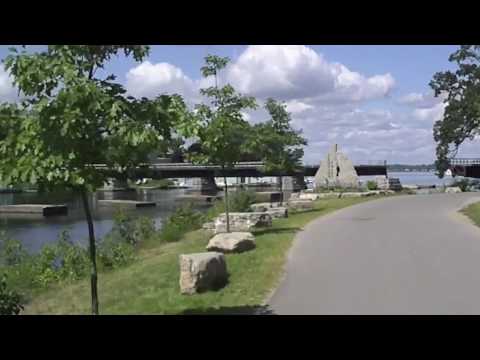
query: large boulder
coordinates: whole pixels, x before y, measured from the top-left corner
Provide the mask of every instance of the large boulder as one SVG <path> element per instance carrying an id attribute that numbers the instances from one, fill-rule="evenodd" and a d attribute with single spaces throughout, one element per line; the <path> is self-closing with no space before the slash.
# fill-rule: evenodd
<path id="1" fill-rule="evenodd" d="M 229 214 L 230 231 L 239 232 L 250 232 L 253 228 L 264 227 L 268 227 L 272 225 L 272 216 L 265 212 L 233 212 Z M 226 223 L 226 214 L 222 212 L 215 220 L 215 234 L 227 232 Z"/>
<path id="2" fill-rule="evenodd" d="M 289 201 L 287 205 L 288 207 L 288 209 L 297 211 L 300 210 L 306 210 L 313 209 L 314 207 L 314 202 L 311 200 L 292 200 L 294 201 Z"/>
<path id="3" fill-rule="evenodd" d="M 206 253 L 183 254 L 179 256 L 180 270 L 180 289 L 182 294 L 192 294 L 209 290 L 215 290 L 220 288 L 226 284 L 228 277 L 226 264 L 224 254 L 217 252 L 204 252 Z"/>
<path id="4" fill-rule="evenodd" d="M 254 212 L 264 212 L 269 210 L 273 208 L 277 208 L 280 207 L 280 203 L 278 202 L 271 202 L 273 203 L 268 202 L 264 202 L 262 203 L 255 203 L 250 205 L 250 209 Z"/>
<path id="5" fill-rule="evenodd" d="M 283 218 L 288 217 L 288 209 L 284 206 L 280 206 L 280 203 L 276 202 L 274 203 L 256 203 L 251 205 L 250 207 L 253 212 L 265 212 L 270 215 L 272 219 L 277 218 Z"/>
<path id="6" fill-rule="evenodd" d="M 208 252 L 209 251 L 218 251 L 224 253 L 231 253 L 233 252 L 238 253 L 250 250 L 255 248 L 255 239 L 252 233 L 248 232 L 231 232 L 229 233 L 223 233 L 217 234 L 212 238 L 210 240 L 206 248 Z"/>
<path id="7" fill-rule="evenodd" d="M 463 191 L 458 187 L 448 187 L 445 189 L 445 193 L 460 193 Z"/>
<path id="8" fill-rule="evenodd" d="M 274 207 L 276 208 L 271 208 L 266 211 L 266 213 L 270 215 L 273 218 L 271 219 L 282 218 L 287 218 L 288 216 L 288 208 L 286 207 Z"/>
<path id="9" fill-rule="evenodd" d="M 319 194 L 313 193 L 300 193 L 299 196 L 299 200 L 310 200 L 314 201 L 320 198 Z"/>

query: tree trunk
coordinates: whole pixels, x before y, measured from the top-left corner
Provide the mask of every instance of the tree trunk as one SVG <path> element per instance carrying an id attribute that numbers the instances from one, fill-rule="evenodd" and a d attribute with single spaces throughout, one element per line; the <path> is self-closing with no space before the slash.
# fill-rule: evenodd
<path id="1" fill-rule="evenodd" d="M 229 208 L 228 193 L 228 189 L 227 180 L 226 176 L 224 176 L 224 180 L 225 186 L 224 185 L 225 199 L 225 203 L 226 221 L 226 230 L 228 234 L 230 232 L 229 215 Z"/>
<path id="2" fill-rule="evenodd" d="M 94 227 L 91 213 L 86 189 L 82 189 L 81 194 L 89 232 L 89 250 L 91 265 L 91 295 L 92 315 L 99 315 L 98 304 L 97 279 L 96 254 L 96 247 L 95 240 Z"/>

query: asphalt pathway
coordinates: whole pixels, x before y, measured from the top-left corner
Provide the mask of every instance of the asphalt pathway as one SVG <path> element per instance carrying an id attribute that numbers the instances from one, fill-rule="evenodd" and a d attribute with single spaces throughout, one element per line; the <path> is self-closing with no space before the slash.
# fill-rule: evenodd
<path id="1" fill-rule="evenodd" d="M 386 198 L 356 205 L 315 220 L 299 233 L 289 254 L 284 278 L 268 303 L 274 314 L 480 314 L 480 230 L 457 211 L 470 202 L 480 201 L 480 196 L 475 193 L 456 194 L 410 195 Z"/>

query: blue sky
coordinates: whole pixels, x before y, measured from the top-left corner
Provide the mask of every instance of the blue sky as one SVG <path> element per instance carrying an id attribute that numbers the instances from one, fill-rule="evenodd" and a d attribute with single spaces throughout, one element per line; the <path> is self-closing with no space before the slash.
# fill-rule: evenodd
<path id="1" fill-rule="evenodd" d="M 133 96 L 153 96 L 163 93 L 180 93 L 192 104 L 199 101 L 198 90 L 205 82 L 201 80 L 200 70 L 205 56 L 210 53 L 230 57 L 232 61 L 222 77 L 222 81 L 231 83 L 240 91 L 256 96 L 260 103 L 267 97 L 273 97 L 286 102 L 296 127 L 302 130 L 309 141 L 305 157 L 307 163 L 319 162 L 331 143 L 335 142 L 357 162 L 369 160 L 385 159 L 391 162 L 421 163 L 433 161 L 435 145 L 432 138 L 432 126 L 443 114 L 442 100 L 433 97 L 428 84 L 435 72 L 455 68 L 447 59 L 459 46 L 404 46 L 352 45 L 258 46 L 183 45 L 179 46 L 152 46 L 150 55 L 142 65 L 121 56 L 110 63 L 107 70 L 114 73 Z M 14 99 L 5 73 L 0 71 L 0 101 Z M 261 110 L 245 115 L 253 122 L 265 119 L 266 114 Z M 464 155 L 475 155 L 478 146 L 474 143 L 465 145 L 462 150 Z M 0 46 L 0 59 L 6 57 L 8 46 Z M 37 45 L 33 50 L 42 49 Z"/>

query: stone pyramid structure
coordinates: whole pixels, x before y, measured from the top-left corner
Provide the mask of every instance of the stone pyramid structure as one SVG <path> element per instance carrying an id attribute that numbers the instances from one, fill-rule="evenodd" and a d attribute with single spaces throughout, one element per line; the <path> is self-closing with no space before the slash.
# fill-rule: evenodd
<path id="1" fill-rule="evenodd" d="M 340 152 L 338 152 L 338 145 L 334 144 L 324 160 L 322 161 L 314 179 L 315 187 L 320 188 L 325 187 L 330 188 L 334 187 L 349 188 L 359 188 L 359 179 L 352 162 L 347 156 Z"/>

